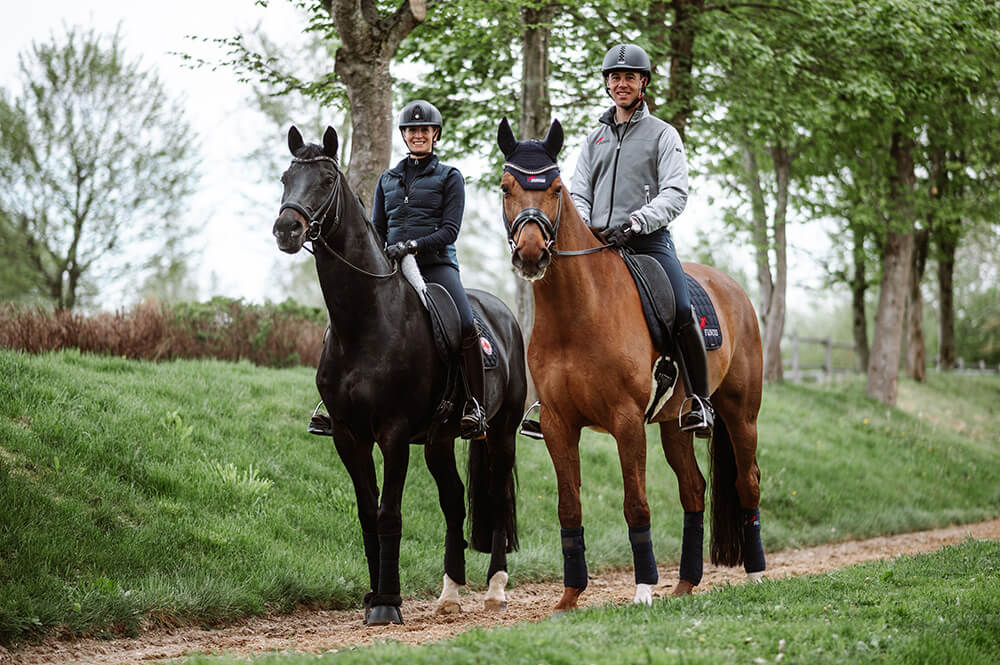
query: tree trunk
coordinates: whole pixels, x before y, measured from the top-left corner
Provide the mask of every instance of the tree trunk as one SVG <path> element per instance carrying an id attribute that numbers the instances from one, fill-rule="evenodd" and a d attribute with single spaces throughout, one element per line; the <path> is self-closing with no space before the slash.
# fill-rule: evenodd
<path id="1" fill-rule="evenodd" d="M 882 257 L 883 270 L 873 343 L 868 370 L 867 396 L 894 406 L 897 398 L 901 338 L 913 246 L 913 213 L 911 196 L 915 182 L 914 166 L 912 154 L 912 140 L 897 131 L 892 136 L 891 154 L 896 168 L 890 183 L 891 205 L 894 213 L 886 232 Z"/>
<path id="2" fill-rule="evenodd" d="M 949 371 L 954 369 L 956 360 L 954 325 L 955 318 L 954 299 L 954 280 L 955 258 L 958 244 L 957 235 L 949 231 L 938 235 L 937 243 L 938 247 L 938 272 L 939 329 L 938 370 L 943 371 Z"/>
<path id="3" fill-rule="evenodd" d="M 786 218 L 789 196 L 791 161 L 788 151 L 783 145 L 779 144 L 770 148 L 775 170 L 777 191 L 773 219 L 773 247 L 775 254 L 775 270 L 773 286 L 767 309 L 763 343 L 764 347 L 764 377 L 766 381 L 773 382 L 783 381 L 783 367 L 781 347 L 786 310 L 787 265 Z"/>
<path id="4" fill-rule="evenodd" d="M 335 70 L 345 83 L 350 104 L 351 128 L 351 153 L 348 183 L 364 203 L 370 205 L 378 178 L 389 163 L 393 133 L 392 110 L 392 79 L 389 72 L 389 64 L 400 43 L 426 16 L 426 0 L 404 0 L 391 16 L 382 17 L 376 0 L 322 0 L 322 4 L 330 15 L 341 42 L 336 54 Z"/>
<path id="5" fill-rule="evenodd" d="M 853 244 L 853 276 L 850 283 L 852 294 L 853 328 L 853 336 L 855 352 L 858 362 L 858 372 L 866 372 L 869 365 L 869 348 L 867 336 L 867 323 L 865 298 L 867 290 L 866 266 L 864 246 L 865 238 L 865 232 L 861 225 L 852 226 Z"/>
<path id="6" fill-rule="evenodd" d="M 551 108 L 549 86 L 549 50 L 551 38 L 551 23 L 555 14 L 556 2 L 551 2 L 540 7 L 522 7 L 522 47 L 521 114 L 519 125 L 519 133 L 522 140 L 544 138 L 551 124 Z M 530 341 L 534 316 L 534 300 L 530 283 L 525 280 L 517 279 L 515 299 L 518 318 L 526 341 Z M 528 369 L 528 404 L 533 403 L 537 398 L 537 392 Z"/>
<path id="7" fill-rule="evenodd" d="M 916 232 L 914 239 L 914 247 L 909 284 L 907 335 L 908 342 L 906 356 L 906 365 L 909 376 L 917 381 L 926 382 L 926 348 L 922 322 L 923 316 L 923 306 L 921 290 L 921 285 L 926 265 L 929 241 L 929 229 L 922 229 Z"/>
<path id="8" fill-rule="evenodd" d="M 672 0 L 673 12 L 673 20 L 670 27 L 670 47 L 671 58 L 670 75 L 667 100 L 671 114 L 670 122 L 684 140 L 686 127 L 694 108 L 695 89 L 693 76 L 694 60 L 694 45 L 696 34 L 696 22 L 698 17 L 704 10 L 705 0 Z"/>

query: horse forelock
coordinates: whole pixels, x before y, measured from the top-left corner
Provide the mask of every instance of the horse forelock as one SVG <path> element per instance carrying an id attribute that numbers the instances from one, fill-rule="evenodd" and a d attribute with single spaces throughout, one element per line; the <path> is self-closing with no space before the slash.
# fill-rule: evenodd
<path id="1" fill-rule="evenodd" d="M 325 154 L 323 147 L 312 143 L 303 145 L 293 156 L 297 159 L 307 160 L 330 156 Z M 336 156 L 333 157 L 336 164 Z"/>

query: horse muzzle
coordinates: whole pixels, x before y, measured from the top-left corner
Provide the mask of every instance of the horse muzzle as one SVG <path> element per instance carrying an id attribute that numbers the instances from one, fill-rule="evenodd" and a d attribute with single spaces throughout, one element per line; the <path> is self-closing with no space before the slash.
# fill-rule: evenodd
<path id="1" fill-rule="evenodd" d="M 277 242 L 278 247 L 281 251 L 291 254 L 297 253 L 302 247 L 307 237 L 305 232 L 306 228 L 301 215 L 291 209 L 285 209 L 280 214 L 274 224 L 272 232 Z"/>

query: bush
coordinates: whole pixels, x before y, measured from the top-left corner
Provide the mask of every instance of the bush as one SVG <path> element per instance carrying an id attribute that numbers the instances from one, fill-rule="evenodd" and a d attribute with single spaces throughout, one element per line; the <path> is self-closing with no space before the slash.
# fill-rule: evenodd
<path id="1" fill-rule="evenodd" d="M 87 352 L 150 360 L 169 360 L 181 358 L 215 358 L 228 361 L 248 360 L 254 364 L 273 367 L 286 367 L 299 364 L 314 367 L 318 364 L 326 322 L 326 315 L 320 308 L 306 307 L 289 300 L 279 304 L 252 305 L 241 300 L 218 297 L 203 303 L 183 303 L 172 306 L 153 300 L 144 301 L 130 310 L 92 315 L 0 303 L 0 346 L 33 353 L 72 348 Z"/>

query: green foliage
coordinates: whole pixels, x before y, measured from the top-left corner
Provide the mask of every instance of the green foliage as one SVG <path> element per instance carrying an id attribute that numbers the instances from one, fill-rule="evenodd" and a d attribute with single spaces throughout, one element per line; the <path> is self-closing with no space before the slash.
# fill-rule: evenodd
<path id="1" fill-rule="evenodd" d="M 0 350 L 0 553 L 0 639 L 5 643 L 56 631 L 71 634 L 127 633 L 161 622 L 210 624 L 303 604 L 328 608 L 357 607 L 368 585 L 351 483 L 328 438 L 306 435 L 305 424 L 317 398 L 310 369 L 275 370 L 206 360 L 153 363 L 67 351 L 36 356 Z M 994 433 L 1000 426 L 998 378 L 932 375 L 928 386 L 902 384 L 899 409 L 888 409 L 861 396 L 860 384 L 830 389 L 769 385 L 761 416 L 758 456 L 762 472 L 762 510 L 766 550 L 979 520 L 1000 514 L 1000 453 Z M 518 450 L 520 551 L 510 557 L 512 585 L 561 575 L 554 474 L 544 446 L 522 439 Z M 596 572 L 632 565 L 621 511 L 621 480 L 615 445 L 608 436 L 587 431 L 582 441 L 583 501 L 590 568 Z M 402 587 L 406 594 L 426 597 L 439 591 L 444 526 L 435 488 L 420 454 L 413 454 L 403 501 Z M 682 518 L 674 478 L 651 426 L 648 432 L 648 478 L 657 554 L 661 564 L 678 561 Z M 468 554 L 470 585 L 485 587 L 486 556 Z M 703 445 L 696 446 L 703 472 L 708 468 Z"/>
<path id="2" fill-rule="evenodd" d="M 850 567 L 834 573 L 726 588 L 685 598 L 657 600 L 652 607 L 601 607 L 578 611 L 554 621 L 522 624 L 512 628 L 470 631 L 450 640 L 414 647 L 389 642 L 324 656 L 276 654 L 256 658 L 251 662 L 284 665 L 314 662 L 430 665 L 443 662 L 512 665 L 591 663 L 598 665 L 626 663 L 673 664 L 731 664 L 775 662 L 808 663 L 944 663 L 986 665 L 1000 659 L 1000 543 L 972 540 L 931 553 Z M 214 665 L 246 662 L 241 659 L 200 656 L 187 661 L 192 665 Z"/>
<path id="3" fill-rule="evenodd" d="M 58 307 L 72 309 L 85 296 L 127 274 L 134 279 L 138 269 L 155 270 L 150 260 L 169 244 L 172 259 L 185 261 L 186 252 L 170 242 L 182 234 L 178 219 L 196 180 L 195 139 L 178 102 L 170 98 L 153 70 L 145 70 L 122 50 L 120 34 L 107 36 L 74 28 L 46 43 L 34 43 L 20 58 L 21 90 L 0 95 L 0 238 L 16 237 L 21 249 L 17 272 L 25 275 L 23 283 L 0 287 L 0 296 L 9 299 L 43 297 Z"/>

